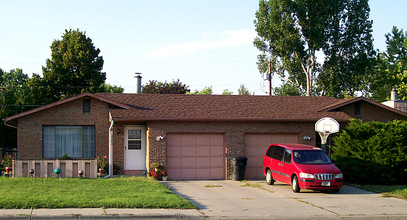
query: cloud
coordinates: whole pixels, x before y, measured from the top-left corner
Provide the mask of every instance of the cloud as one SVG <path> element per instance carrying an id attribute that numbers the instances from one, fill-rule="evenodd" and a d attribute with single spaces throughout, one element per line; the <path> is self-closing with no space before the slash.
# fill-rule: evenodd
<path id="1" fill-rule="evenodd" d="M 202 33 L 201 39 L 196 42 L 190 42 L 174 44 L 155 49 L 146 56 L 157 58 L 171 57 L 183 55 L 187 55 L 195 53 L 206 50 L 210 50 L 229 47 L 233 47 L 252 44 L 253 40 L 256 35 L 255 31 L 249 30 L 233 30 L 235 31 L 215 32 L 208 32 Z"/>

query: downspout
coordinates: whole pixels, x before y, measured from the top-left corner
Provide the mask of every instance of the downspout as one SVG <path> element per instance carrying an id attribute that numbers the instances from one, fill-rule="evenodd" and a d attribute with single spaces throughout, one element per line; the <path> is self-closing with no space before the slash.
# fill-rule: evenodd
<path id="1" fill-rule="evenodd" d="M 109 174 L 103 178 L 108 178 L 112 176 L 114 175 L 112 175 L 113 169 L 113 153 L 112 136 L 112 130 L 114 123 L 113 119 L 111 120 L 111 124 L 109 128 Z"/>

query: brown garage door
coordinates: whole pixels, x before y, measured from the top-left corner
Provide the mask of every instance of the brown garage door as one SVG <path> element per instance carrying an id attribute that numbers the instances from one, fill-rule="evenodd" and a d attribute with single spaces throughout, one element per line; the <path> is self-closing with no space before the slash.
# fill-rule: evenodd
<path id="1" fill-rule="evenodd" d="M 265 178 L 262 171 L 263 159 L 265 152 L 270 144 L 283 143 L 298 143 L 298 134 L 245 134 L 245 155 L 248 159 L 246 169 L 245 178 L 250 179 L 254 179 Z"/>
<path id="2" fill-rule="evenodd" d="M 167 171 L 170 179 L 225 179 L 224 139 L 222 134 L 167 134 Z"/>

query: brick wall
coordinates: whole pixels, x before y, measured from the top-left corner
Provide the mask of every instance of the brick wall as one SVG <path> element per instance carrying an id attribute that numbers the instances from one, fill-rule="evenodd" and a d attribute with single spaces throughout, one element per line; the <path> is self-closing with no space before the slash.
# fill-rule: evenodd
<path id="1" fill-rule="evenodd" d="M 355 115 L 355 104 L 353 104 L 346 106 L 342 107 L 340 110 L 344 112 L 350 116 L 354 118 L 363 120 L 364 121 L 371 121 L 386 122 L 391 121 L 396 119 L 399 120 L 406 120 L 406 117 L 384 109 L 370 103 L 366 102 L 360 102 L 360 115 Z"/>
<path id="2" fill-rule="evenodd" d="M 79 126 L 88 125 L 95 125 L 95 134 L 96 156 L 108 155 L 108 138 L 109 120 L 108 105 L 105 103 L 95 99 L 91 99 L 91 113 L 83 113 L 83 102 L 81 98 L 73 101 L 56 106 L 18 119 L 18 159 L 42 159 L 42 125 L 62 125 L 66 126 L 73 125 Z"/>

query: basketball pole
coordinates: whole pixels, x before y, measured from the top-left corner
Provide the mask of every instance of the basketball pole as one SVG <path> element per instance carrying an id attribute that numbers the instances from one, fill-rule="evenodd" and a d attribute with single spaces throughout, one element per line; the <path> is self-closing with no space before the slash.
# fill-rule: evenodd
<path id="1" fill-rule="evenodd" d="M 326 132 L 318 132 L 321 138 L 321 148 L 325 153 L 326 151 L 325 152 L 326 147 L 326 143 L 329 135 L 330 135 L 329 131 L 324 131 Z"/>

